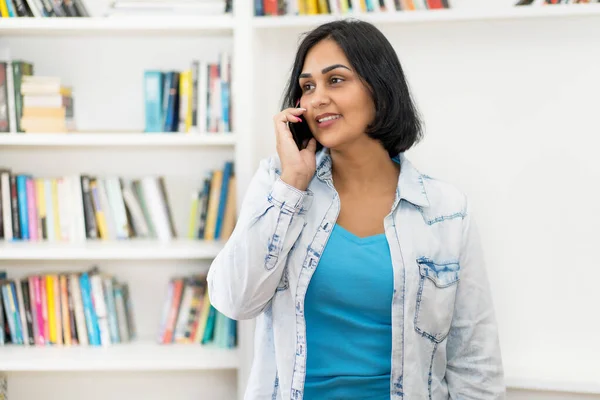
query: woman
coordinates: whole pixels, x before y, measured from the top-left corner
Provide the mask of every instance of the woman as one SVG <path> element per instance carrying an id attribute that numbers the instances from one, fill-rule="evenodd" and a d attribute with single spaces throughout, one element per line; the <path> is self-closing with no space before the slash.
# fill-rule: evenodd
<path id="1" fill-rule="evenodd" d="M 213 263 L 208 276 L 210 300 L 219 311 L 234 319 L 257 318 L 255 355 L 245 399 L 478 399 L 500 399 L 504 395 L 503 372 L 495 316 L 477 234 L 466 197 L 452 186 L 419 173 L 403 155 L 421 137 L 421 126 L 398 59 L 385 36 L 369 23 L 347 20 L 324 24 L 308 34 L 299 47 L 281 111 L 274 118 L 278 155 L 262 162 L 248 189 L 235 231 Z"/>

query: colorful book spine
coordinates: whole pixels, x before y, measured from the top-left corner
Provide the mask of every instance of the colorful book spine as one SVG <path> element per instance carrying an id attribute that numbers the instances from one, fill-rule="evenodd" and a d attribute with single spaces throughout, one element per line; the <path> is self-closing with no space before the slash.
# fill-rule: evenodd
<path id="1" fill-rule="evenodd" d="M 26 186 L 27 176 L 23 175 L 17 175 L 16 179 L 17 185 L 18 206 L 19 210 L 19 218 L 21 234 L 21 239 L 28 240 L 30 237 L 29 232 L 28 209 L 27 194 L 27 190 Z"/>
<path id="2" fill-rule="evenodd" d="M 80 277 L 80 283 L 82 299 L 89 341 L 90 345 L 97 346 L 101 346 L 100 338 L 100 334 L 92 299 L 90 279 L 87 273 L 82 273 Z"/>
<path id="3" fill-rule="evenodd" d="M 36 195 L 34 186 L 34 182 L 33 178 L 28 176 L 26 179 L 26 197 L 27 201 L 28 223 L 28 231 L 30 240 L 36 241 L 42 238 L 38 238 L 38 216 L 36 204 Z"/>

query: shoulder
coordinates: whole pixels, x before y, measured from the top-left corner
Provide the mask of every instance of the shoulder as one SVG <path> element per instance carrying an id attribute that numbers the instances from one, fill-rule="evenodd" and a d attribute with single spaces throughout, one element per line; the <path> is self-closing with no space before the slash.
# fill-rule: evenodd
<path id="1" fill-rule="evenodd" d="M 448 220 L 457 219 L 463 219 L 467 216 L 468 200 L 467 195 L 453 183 L 425 174 L 420 174 L 422 184 L 429 203 L 429 207 L 419 207 L 419 210 L 428 224 L 432 224 Z"/>
<path id="2" fill-rule="evenodd" d="M 417 207 L 425 216 L 428 222 L 442 220 L 451 217 L 464 217 L 466 213 L 467 195 L 454 184 L 448 181 L 429 175 L 419 167 L 413 164 L 411 160 L 402 153 L 399 157 L 405 176 L 401 179 L 410 197 L 409 200 L 414 199 Z"/>
<path id="3" fill-rule="evenodd" d="M 454 184 L 422 173 L 422 181 L 429 200 L 432 207 L 436 208 L 456 210 L 464 210 L 466 207 L 467 195 Z"/>

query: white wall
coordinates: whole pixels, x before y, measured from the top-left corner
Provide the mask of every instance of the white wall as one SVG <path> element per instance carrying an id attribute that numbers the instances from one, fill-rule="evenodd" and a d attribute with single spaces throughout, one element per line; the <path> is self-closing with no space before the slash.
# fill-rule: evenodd
<path id="1" fill-rule="evenodd" d="M 588 18 L 556 18 L 477 22 L 428 23 L 381 28 L 392 42 L 400 58 L 426 124 L 426 139 L 408 155 L 423 172 L 454 183 L 472 198 L 483 238 L 492 290 L 497 311 L 503 354 L 509 381 L 534 380 L 571 388 L 594 386 L 600 393 L 600 370 L 593 361 L 600 352 L 600 343 L 595 337 L 600 328 L 596 307 L 600 300 L 597 282 L 600 277 L 595 256 L 600 236 L 600 162 L 596 154 L 600 145 L 598 109 L 600 48 L 597 41 L 600 34 L 600 16 Z M 257 109 L 257 129 L 264 139 L 258 150 L 259 158 L 275 152 L 271 116 L 277 112 L 284 83 L 291 66 L 300 31 L 290 29 L 276 35 L 261 31 L 255 52 L 262 55 L 256 67 L 256 96 L 261 107 Z M 514 391 L 509 396 L 514 399 L 565 399 L 566 395 Z"/>

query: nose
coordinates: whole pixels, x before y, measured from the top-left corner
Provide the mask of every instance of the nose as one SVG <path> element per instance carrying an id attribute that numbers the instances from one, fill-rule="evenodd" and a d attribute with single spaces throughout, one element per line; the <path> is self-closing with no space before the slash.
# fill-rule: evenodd
<path id="1" fill-rule="evenodd" d="M 313 94 L 310 103 L 312 107 L 316 109 L 320 108 L 329 104 L 330 100 L 330 98 L 325 88 L 321 88 L 317 87 L 313 92 Z"/>

